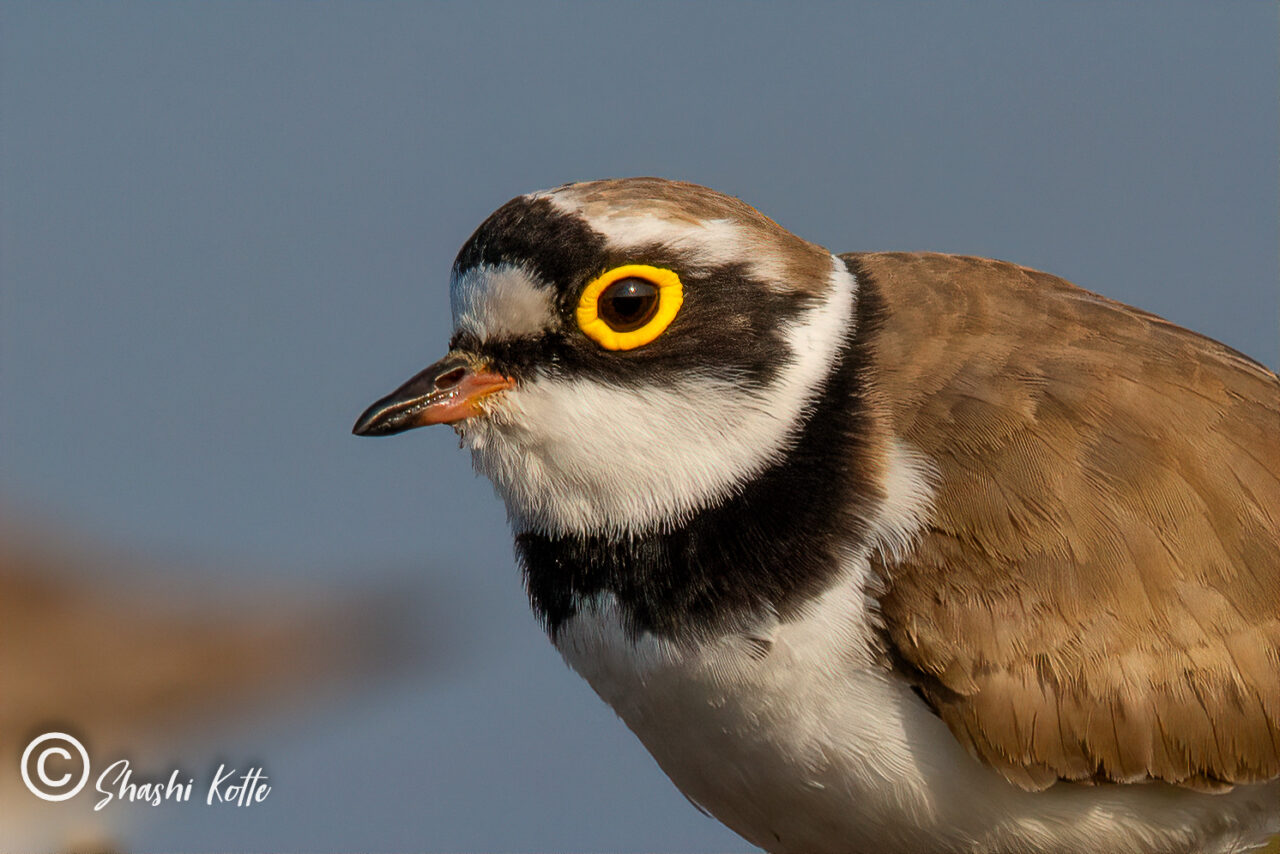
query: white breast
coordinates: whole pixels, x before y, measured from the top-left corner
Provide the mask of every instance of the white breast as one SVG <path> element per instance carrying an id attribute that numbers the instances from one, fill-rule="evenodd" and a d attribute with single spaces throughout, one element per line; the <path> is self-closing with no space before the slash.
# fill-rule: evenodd
<path id="1" fill-rule="evenodd" d="M 841 578 L 795 620 L 758 625 L 683 648 L 648 634 L 628 639 L 616 601 L 610 595 L 594 598 L 562 626 L 555 643 L 565 658 L 635 732 L 671 779 L 689 797 L 753 843 L 771 851 L 908 852 L 1119 851 L 1152 852 L 1244 850 L 1261 835 L 1280 795 L 1279 785 L 1241 786 L 1218 796 L 1158 784 L 1085 786 L 1061 783 L 1039 793 L 1021 791 L 966 753 L 943 724 L 898 676 L 878 663 L 873 653 L 874 604 L 866 597 L 868 569 L 865 559 L 854 558 Z"/>

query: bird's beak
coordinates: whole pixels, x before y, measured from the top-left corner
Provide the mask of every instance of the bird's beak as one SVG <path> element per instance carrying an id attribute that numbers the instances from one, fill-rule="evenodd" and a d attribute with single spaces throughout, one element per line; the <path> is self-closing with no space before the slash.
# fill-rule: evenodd
<path id="1" fill-rule="evenodd" d="M 363 436 L 385 436 L 432 424 L 451 424 L 480 414 L 479 403 L 491 394 L 513 387 L 513 380 L 477 364 L 474 359 L 461 354 L 453 353 L 420 372 L 389 395 L 377 401 L 360 416 L 353 428 L 353 434 Z"/>

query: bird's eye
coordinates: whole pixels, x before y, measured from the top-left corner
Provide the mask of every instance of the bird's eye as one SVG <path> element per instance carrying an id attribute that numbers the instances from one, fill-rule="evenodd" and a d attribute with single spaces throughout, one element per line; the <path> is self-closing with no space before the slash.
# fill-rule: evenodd
<path id="1" fill-rule="evenodd" d="M 632 276 L 614 282 L 601 293 L 597 301 L 597 315 L 616 332 L 631 332 L 641 327 L 653 317 L 659 307 L 659 288 L 651 282 L 641 278 Z"/>
<path id="2" fill-rule="evenodd" d="M 643 265 L 625 265 L 608 271 L 588 284 L 581 295 L 576 313 L 578 323 L 583 332 L 603 347 L 612 350 L 627 350 L 647 344 L 663 332 L 674 318 L 682 303 L 682 287 L 679 277 L 674 271 Z"/>

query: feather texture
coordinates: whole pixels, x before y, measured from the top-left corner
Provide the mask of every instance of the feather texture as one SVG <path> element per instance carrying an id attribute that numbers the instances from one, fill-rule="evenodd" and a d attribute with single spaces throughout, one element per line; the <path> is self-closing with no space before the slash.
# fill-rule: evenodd
<path id="1" fill-rule="evenodd" d="M 963 744 L 1019 786 L 1038 790 L 1060 779 L 1102 782 L 1162 781 L 1212 790 L 1280 776 L 1280 383 L 1275 374 L 1222 345 L 1043 273 L 996 261 L 940 255 L 866 254 L 848 257 L 880 287 L 888 318 L 873 344 L 876 377 L 894 432 L 930 459 L 939 472 L 934 513 L 905 558 L 876 562 L 886 590 L 880 601 L 888 637 L 929 702 Z"/>

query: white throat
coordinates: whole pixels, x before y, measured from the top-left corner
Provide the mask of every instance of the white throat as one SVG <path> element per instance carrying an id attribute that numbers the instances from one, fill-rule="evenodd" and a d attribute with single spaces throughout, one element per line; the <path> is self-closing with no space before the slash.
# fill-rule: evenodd
<path id="1" fill-rule="evenodd" d="M 466 424 L 462 432 L 477 471 L 489 477 L 503 498 L 516 530 L 558 535 L 607 533 L 618 535 L 671 527 L 703 508 L 725 500 L 778 459 L 793 444 L 805 412 L 821 389 L 850 332 L 857 281 L 840 259 L 834 256 L 826 295 L 782 331 L 790 355 L 771 384 L 755 392 L 727 380 L 702 376 L 659 386 L 625 388 L 596 381 L 535 377 L 496 399 L 488 416 Z"/>

